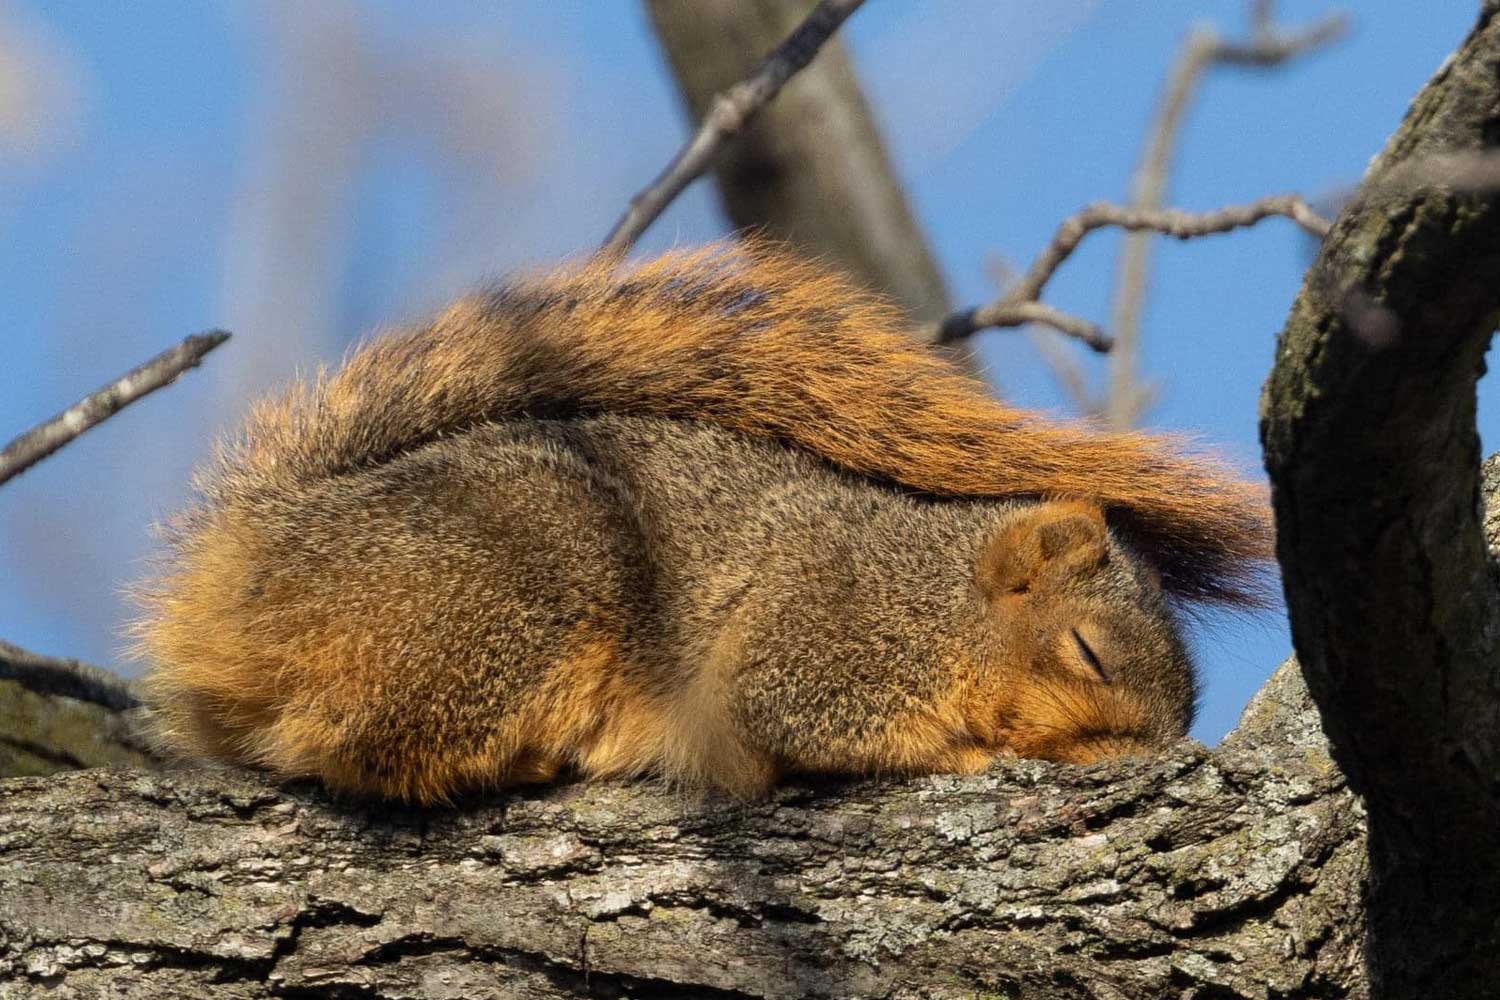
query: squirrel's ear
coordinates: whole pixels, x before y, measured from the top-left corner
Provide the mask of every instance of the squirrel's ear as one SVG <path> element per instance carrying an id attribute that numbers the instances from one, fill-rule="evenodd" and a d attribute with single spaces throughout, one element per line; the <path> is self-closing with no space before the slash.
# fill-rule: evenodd
<path id="1" fill-rule="evenodd" d="M 1041 581 L 1064 580 L 1089 573 L 1105 565 L 1108 558 L 1107 536 L 1103 512 L 1095 505 L 1073 501 L 1041 502 L 1022 512 L 1001 530 L 980 557 L 976 570 L 976 580 L 982 590 L 991 597 L 1025 594 Z"/>

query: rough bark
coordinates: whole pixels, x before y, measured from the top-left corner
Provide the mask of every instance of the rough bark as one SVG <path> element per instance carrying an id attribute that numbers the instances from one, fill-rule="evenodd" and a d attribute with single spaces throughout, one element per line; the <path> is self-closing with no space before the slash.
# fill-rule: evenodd
<path id="1" fill-rule="evenodd" d="M 1444 156 L 1483 153 L 1500 143 L 1500 4 L 1490 2 L 1471 35 L 1421 93 L 1322 248 L 1288 320 L 1265 396 L 1262 432 L 1274 493 L 1278 546 L 1295 646 L 1340 763 L 1369 805 L 1372 881 L 1369 908 L 1372 989 L 1377 997 L 1488 997 L 1500 978 L 1500 753 L 1500 654 L 1496 596 L 1481 523 L 1475 385 L 1500 309 L 1500 192 L 1435 184 Z"/>
<path id="2" fill-rule="evenodd" d="M 887 155 L 845 50 L 836 37 L 722 153 L 714 174 L 727 215 L 737 228 L 753 227 L 839 262 L 867 285 L 891 295 L 922 323 L 938 322 L 949 311 L 946 289 Z M 812 8 L 812 0 L 648 0 L 648 11 L 694 120 L 700 120 L 718 94 L 749 73 L 759 57 L 780 42 Z"/>
<path id="3" fill-rule="evenodd" d="M 570 786 L 471 803 L 456 811 L 416 812 L 338 805 L 311 788 L 278 790 L 245 773 L 88 771 L 0 784 L 0 996 L 205 997 L 826 997 L 1229 998 L 1362 996 L 1363 813 L 1330 758 L 1295 666 L 1287 664 L 1256 699 L 1235 735 L 1214 753 L 1188 743 L 1164 759 L 1079 768 L 1016 760 L 979 777 L 794 785 L 755 805 L 689 800 L 642 784 Z"/>

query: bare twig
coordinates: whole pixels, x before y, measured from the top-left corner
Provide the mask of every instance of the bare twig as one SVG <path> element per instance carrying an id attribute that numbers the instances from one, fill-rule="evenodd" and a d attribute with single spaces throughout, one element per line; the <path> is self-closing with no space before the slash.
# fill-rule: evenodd
<path id="1" fill-rule="evenodd" d="M 1133 232 L 1149 231 L 1186 239 L 1227 232 L 1255 224 L 1269 217 L 1287 217 L 1320 240 L 1332 225 L 1316 213 L 1301 196 L 1289 194 L 1267 197 L 1246 205 L 1231 206 L 1209 213 L 1188 213 L 1177 210 L 1142 210 L 1095 202 L 1063 222 L 1052 240 L 1027 271 L 1002 297 L 989 305 L 953 314 L 929 331 L 931 339 L 939 344 L 961 339 L 981 329 L 1040 323 L 1077 338 L 1099 353 L 1109 352 L 1116 343 L 1094 324 L 1041 304 L 1038 300 L 1047 283 L 1088 233 L 1103 227 L 1119 227 Z"/>
<path id="2" fill-rule="evenodd" d="M 11 442 L 0 453 L 0 484 L 5 482 L 144 395 L 168 385 L 186 370 L 198 365 L 206 354 L 229 339 L 229 334 L 220 330 L 187 337 L 182 343 L 133 369 L 112 383 L 89 395 L 59 415 L 33 428 Z"/>
<path id="3" fill-rule="evenodd" d="M 1287 194 L 1267 197 L 1247 204 L 1226 207 L 1212 212 L 1189 213 L 1173 209 L 1141 209 L 1100 202 L 1092 204 L 1065 220 L 1049 245 L 1008 294 L 1021 299 L 1036 299 L 1060 266 L 1074 251 L 1087 234 L 1099 228 L 1118 227 L 1133 232 L 1153 232 L 1184 239 L 1222 233 L 1253 225 L 1267 218 L 1279 216 L 1289 218 L 1319 240 L 1327 235 L 1331 223 L 1317 214 L 1300 195 Z"/>
<path id="4" fill-rule="evenodd" d="M 1287 32 L 1274 23 L 1274 5 L 1266 0 L 1257 0 L 1252 11 L 1252 39 L 1248 44 L 1220 41 L 1211 55 L 1211 61 L 1223 64 L 1259 67 L 1273 67 L 1335 41 L 1349 29 L 1349 15 L 1340 11 L 1328 15 L 1310 27 L 1299 31 Z"/>
<path id="5" fill-rule="evenodd" d="M 726 140 L 738 133 L 772 100 L 787 81 L 810 62 L 834 32 L 861 4 L 864 0 L 822 0 L 781 44 L 763 59 L 751 75 L 715 98 L 696 133 L 652 183 L 632 199 L 628 209 L 612 230 L 601 248 L 605 254 L 623 254 L 663 211 L 691 182 L 706 172 Z"/>
<path id="6" fill-rule="evenodd" d="M 960 311 L 950 315 L 930 330 L 928 339 L 935 344 L 947 344 L 961 340 L 983 329 L 1017 327 L 1035 323 L 1045 325 L 1079 340 L 1096 352 L 1105 353 L 1111 350 L 1112 341 L 1096 324 L 1032 300 L 1014 300 L 1006 296 L 987 305 Z"/>
<path id="7" fill-rule="evenodd" d="M 93 703 L 115 711 L 123 711 L 138 707 L 143 703 L 133 692 L 128 682 L 107 670 L 75 659 L 48 657 L 28 651 L 0 640 L 0 680 L 16 681 L 28 690 L 41 694 L 63 696 Z"/>
<path id="8" fill-rule="evenodd" d="M 1268 0 L 1253 0 L 1251 12 L 1252 38 L 1246 43 L 1224 41 L 1214 30 L 1199 26 L 1189 33 L 1174 62 L 1162 100 L 1150 130 L 1149 137 L 1131 185 L 1131 208 L 1157 210 L 1163 202 L 1171 162 L 1185 113 L 1206 70 L 1218 64 L 1265 68 L 1275 67 L 1333 41 L 1348 29 L 1347 15 L 1334 13 L 1305 30 L 1287 33 L 1274 24 L 1274 5 Z M 1133 426 L 1140 414 L 1135 391 L 1140 321 L 1149 266 L 1151 232 L 1139 230 L 1127 237 L 1119 262 L 1110 325 L 1117 342 L 1111 364 L 1110 387 L 1106 418 L 1117 427 Z"/>
<path id="9" fill-rule="evenodd" d="M 149 360 L 52 419 L 23 434 L 0 451 L 0 484 L 10 479 L 139 398 L 174 381 L 184 371 L 199 364 L 204 356 L 230 338 L 228 333 L 215 331 L 188 337 L 181 344 Z M 31 691 L 46 695 L 63 696 L 97 704 L 118 713 L 142 706 L 127 682 L 107 670 L 75 659 L 49 657 L 0 641 L 0 680 L 14 681 Z M 120 738 L 137 750 L 149 754 L 150 750 L 127 734 Z"/>
<path id="10" fill-rule="evenodd" d="M 185 371 L 198 365 L 206 354 L 229 339 L 229 333 L 214 331 L 187 337 L 181 344 L 160 354 L 51 419 L 24 433 L 0 451 L 0 483 L 9 480 L 137 399 L 171 383 Z M 117 712 L 138 708 L 141 704 L 127 682 L 106 670 L 74 659 L 43 656 L 0 641 L 0 680 L 12 680 L 39 694 L 64 696 L 97 704 Z"/>

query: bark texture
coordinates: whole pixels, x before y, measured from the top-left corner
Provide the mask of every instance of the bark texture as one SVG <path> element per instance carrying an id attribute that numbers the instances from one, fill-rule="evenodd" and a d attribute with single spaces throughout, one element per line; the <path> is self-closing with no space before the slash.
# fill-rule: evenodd
<path id="1" fill-rule="evenodd" d="M 1500 698 L 1500 620 L 1481 521 L 1475 386 L 1500 309 L 1500 191 L 1444 182 L 1444 164 L 1500 147 L 1500 4 L 1486 2 L 1476 29 L 1423 90 L 1322 248 L 1288 321 L 1265 394 L 1262 432 L 1273 485 L 1281 563 L 1295 646 L 1339 761 L 1369 805 L 1372 876 L 1369 913 L 1372 987 L 1376 997 L 1489 997 L 1500 973 Z"/>
<path id="2" fill-rule="evenodd" d="M 1294 664 L 1285 665 L 1254 701 L 1234 736 L 1213 753 L 1189 742 L 1165 759 L 1080 768 L 1017 760 L 980 777 L 795 785 L 754 806 L 690 800 L 640 784 L 571 786 L 472 803 L 459 811 L 405 812 L 336 805 L 314 789 L 277 790 L 252 775 L 209 771 L 87 771 L 0 784 L 0 997 L 331 997 L 533 998 L 550 997 L 822 997 L 1233 998 L 1362 996 L 1361 898 L 1365 869 L 1362 811 L 1331 760 Z"/>

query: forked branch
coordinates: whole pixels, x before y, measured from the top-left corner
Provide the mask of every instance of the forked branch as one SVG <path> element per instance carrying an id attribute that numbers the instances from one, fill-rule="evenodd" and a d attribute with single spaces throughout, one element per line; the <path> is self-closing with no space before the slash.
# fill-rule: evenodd
<path id="1" fill-rule="evenodd" d="M 1142 210 L 1104 203 L 1094 203 L 1064 221 L 1053 238 L 1024 275 L 1003 296 L 988 305 L 955 313 L 933 328 L 930 339 L 940 344 L 955 341 L 987 328 L 1017 327 L 1028 323 L 1042 323 L 1081 341 L 1094 350 L 1102 353 L 1110 351 L 1114 341 L 1097 325 L 1040 303 L 1039 298 L 1052 277 L 1090 232 L 1106 227 L 1155 232 L 1185 240 L 1245 228 L 1271 217 L 1287 217 L 1319 240 L 1328 234 L 1330 223 L 1315 212 L 1300 195 L 1285 194 L 1205 213 L 1189 213 L 1176 210 Z"/>
<path id="2" fill-rule="evenodd" d="M 1165 197 L 1171 162 L 1189 105 L 1207 71 L 1216 66 L 1235 66 L 1270 69 L 1317 50 L 1341 37 L 1348 30 L 1349 17 L 1341 12 L 1333 12 L 1308 28 L 1294 31 L 1277 26 L 1273 0 L 1251 0 L 1251 38 L 1242 42 L 1226 40 L 1209 27 L 1197 27 L 1188 33 L 1172 65 L 1162 97 L 1154 115 L 1144 150 L 1131 182 L 1130 203 L 1135 210 L 1158 210 Z M 1110 389 L 1102 409 L 1110 423 L 1121 430 L 1137 423 L 1147 394 L 1142 389 L 1135 362 L 1139 351 L 1140 325 L 1150 264 L 1151 232 L 1142 229 L 1128 236 L 1118 262 L 1110 325 L 1119 345 L 1111 360 Z"/>

